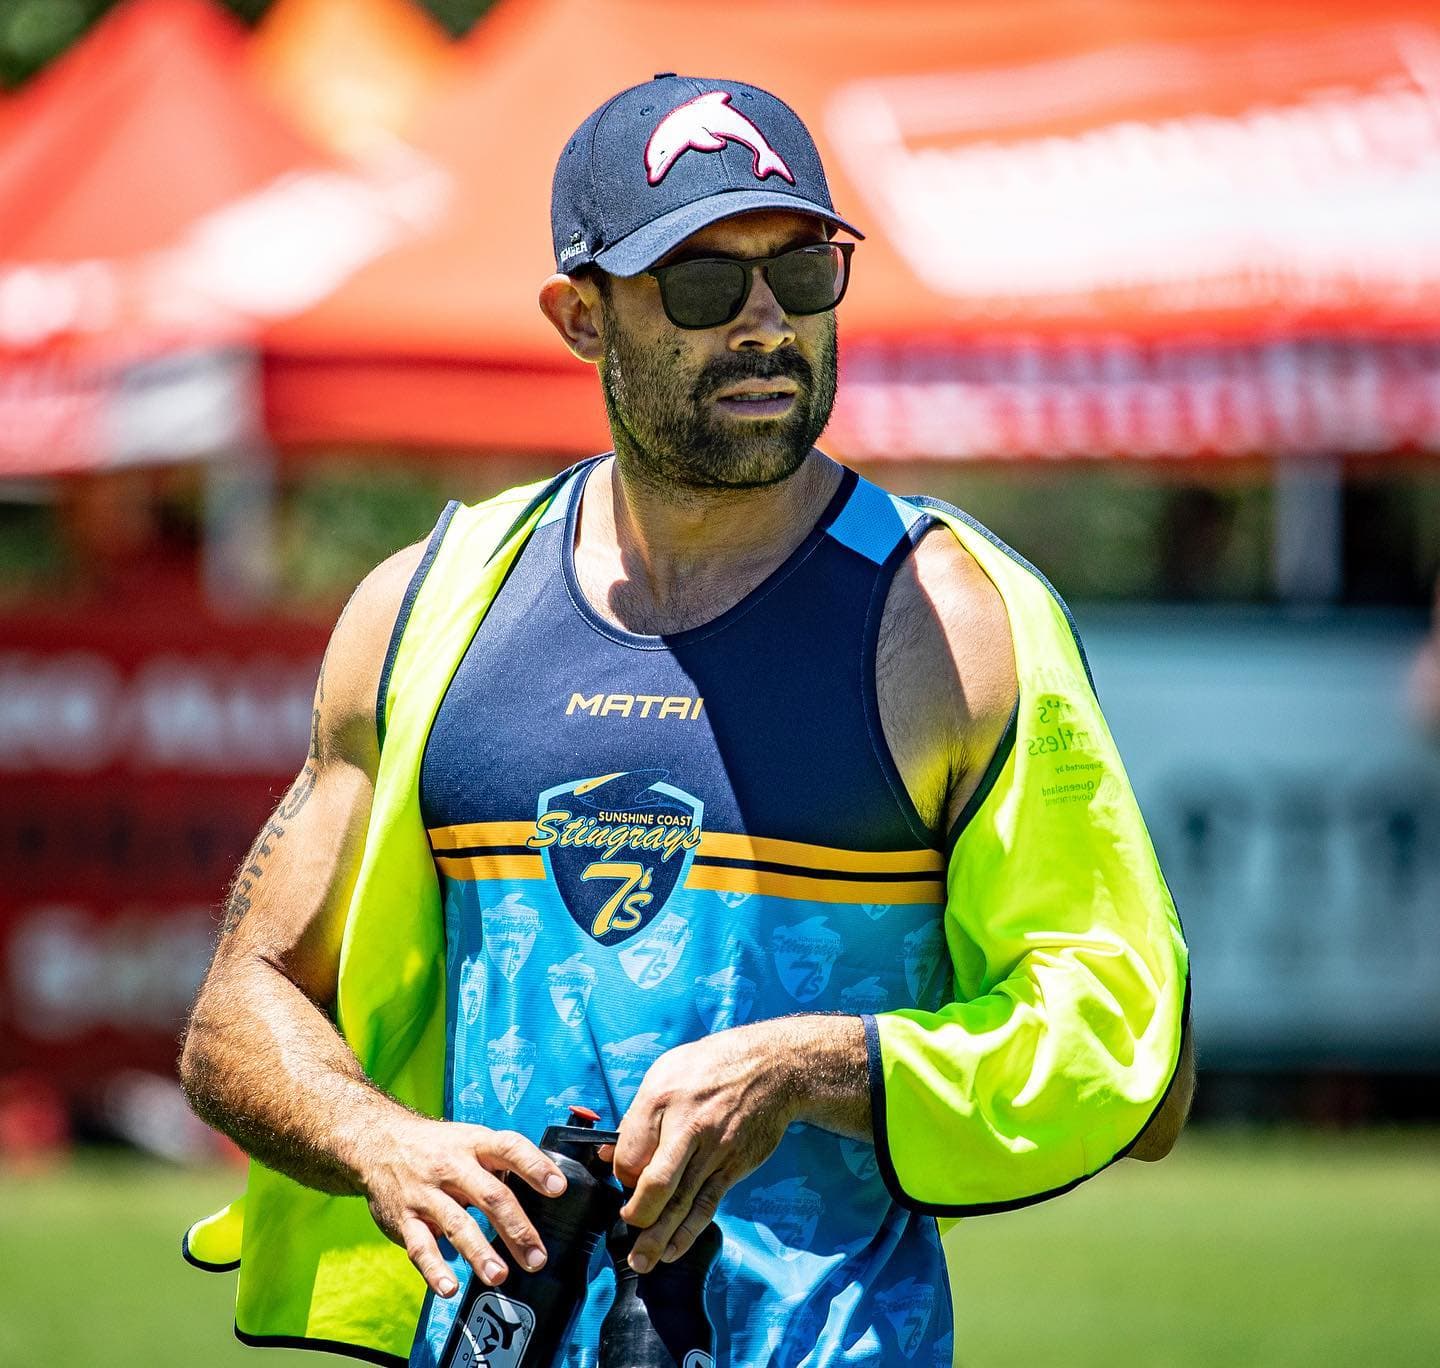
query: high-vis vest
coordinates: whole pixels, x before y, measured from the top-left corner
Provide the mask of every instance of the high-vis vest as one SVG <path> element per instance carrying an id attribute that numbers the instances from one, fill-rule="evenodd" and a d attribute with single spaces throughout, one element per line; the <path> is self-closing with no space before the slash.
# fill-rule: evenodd
<path id="1" fill-rule="evenodd" d="M 1020 697 L 1012 727 L 960 821 L 945 871 L 944 906 L 933 905 L 951 978 L 935 999 L 872 1010 L 856 999 L 868 1042 L 875 1167 L 897 1213 L 952 1218 L 1019 1207 L 1063 1192 L 1123 1156 L 1159 1108 L 1175 1075 L 1188 996 L 1188 960 L 1176 914 L 1098 702 L 1070 615 L 1041 575 L 962 513 L 929 500 L 900 500 L 867 486 L 850 536 L 873 547 L 899 537 L 923 515 L 947 525 L 996 586 L 1008 610 Z M 440 705 L 503 581 L 572 472 L 550 482 L 513 490 L 475 507 L 447 507 L 404 599 L 383 671 L 377 708 L 382 750 L 366 841 L 342 942 L 335 1020 L 359 1060 L 379 1086 L 422 1113 L 446 1115 L 447 1056 L 455 1023 L 447 1019 L 445 909 L 421 802 L 421 767 Z M 235 1329 L 245 1343 L 345 1351 L 375 1363 L 406 1363 L 427 1290 L 405 1255 L 376 1229 L 363 1198 L 322 1195 L 252 1162 L 246 1196 L 188 1233 L 186 1256 L 203 1268 L 240 1270 Z M 733 879 L 733 846 L 709 859 L 710 879 Z M 657 789 L 649 797 L 681 820 L 690 798 Z M 496 1093 L 517 1087 L 514 1069 L 495 1080 Z"/>

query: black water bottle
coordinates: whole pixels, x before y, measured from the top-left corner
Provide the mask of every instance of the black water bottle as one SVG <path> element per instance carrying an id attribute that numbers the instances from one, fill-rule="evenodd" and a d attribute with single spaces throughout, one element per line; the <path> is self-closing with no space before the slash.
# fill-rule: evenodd
<path id="1" fill-rule="evenodd" d="M 586 1293 L 591 1255 L 614 1221 L 624 1198 L 607 1165 L 598 1160 L 598 1148 L 618 1141 L 618 1132 L 594 1130 L 598 1115 L 586 1108 L 571 1106 L 569 1125 L 547 1127 L 539 1146 L 566 1176 L 566 1192 L 556 1197 L 541 1195 L 519 1178 L 508 1174 L 506 1180 L 534 1227 L 548 1255 L 544 1267 L 533 1273 L 520 1267 L 500 1241 L 493 1242 L 496 1252 L 510 1271 L 500 1287 L 490 1287 L 473 1274 L 468 1282 L 438 1368 L 551 1368 L 562 1363 L 566 1344 Z"/>
<path id="2" fill-rule="evenodd" d="M 641 1231 L 617 1219 L 607 1236 L 607 1248 L 615 1265 L 616 1297 L 601 1327 L 598 1368 L 714 1368 L 714 1333 L 703 1302 L 705 1282 L 724 1242 L 718 1226 L 711 1222 L 682 1257 L 671 1263 L 659 1262 L 647 1274 L 636 1274 L 627 1259 Z"/>

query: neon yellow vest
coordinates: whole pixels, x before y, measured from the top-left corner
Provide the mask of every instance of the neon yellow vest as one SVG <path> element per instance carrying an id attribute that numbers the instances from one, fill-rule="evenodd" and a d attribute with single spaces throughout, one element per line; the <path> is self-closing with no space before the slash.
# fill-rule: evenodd
<path id="1" fill-rule="evenodd" d="M 878 1159 L 893 1197 L 944 1217 L 1020 1206 L 1064 1190 L 1122 1156 L 1157 1109 L 1177 1068 L 1189 965 L 1177 916 L 1063 607 L 1037 573 L 954 510 L 934 508 L 996 585 L 1009 612 L 1021 693 L 1013 743 L 976 804 L 950 858 L 945 930 L 955 972 L 953 1001 L 939 1011 L 900 1010 L 876 1016 L 870 1058 Z M 341 949 L 336 1018 L 344 1036 L 376 1084 L 421 1112 L 441 1116 L 445 1050 L 444 934 L 439 886 L 419 809 L 419 767 L 432 720 L 477 624 L 546 505 L 539 483 L 454 512 L 402 629 L 384 700 L 384 741 L 366 843 Z M 210 1270 L 240 1267 L 235 1332 L 247 1343 L 360 1349 L 368 1357 L 406 1362 L 425 1288 L 406 1256 L 376 1229 L 363 1198 L 322 1195 L 252 1162 L 246 1196 L 190 1229 L 184 1252 Z"/>

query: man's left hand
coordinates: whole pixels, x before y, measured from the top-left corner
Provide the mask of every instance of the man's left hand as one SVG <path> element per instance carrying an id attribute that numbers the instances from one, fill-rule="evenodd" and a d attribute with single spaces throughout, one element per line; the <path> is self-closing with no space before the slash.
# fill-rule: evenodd
<path id="1" fill-rule="evenodd" d="M 781 1018 L 728 1029 L 669 1050 L 652 1064 L 620 1126 L 613 1164 L 619 1181 L 635 1190 L 620 1214 L 629 1225 L 647 1228 L 635 1244 L 629 1263 L 639 1272 L 649 1271 L 662 1256 L 669 1262 L 685 1252 L 712 1219 L 725 1192 L 768 1158 L 799 1111 L 796 1045 Z"/>
<path id="2" fill-rule="evenodd" d="M 844 1136 L 871 1141 L 873 1136 L 864 1029 L 860 1017 L 840 1014 L 812 1014 L 771 1019 L 721 1031 L 667 1051 L 651 1066 L 619 1128 L 619 1143 L 602 1157 L 613 1158 L 617 1178 L 635 1191 L 620 1213 L 630 1225 L 644 1228 L 629 1261 L 640 1272 L 681 1256 L 711 1221 L 725 1193 L 772 1155 L 791 1122 L 802 1121 Z"/>

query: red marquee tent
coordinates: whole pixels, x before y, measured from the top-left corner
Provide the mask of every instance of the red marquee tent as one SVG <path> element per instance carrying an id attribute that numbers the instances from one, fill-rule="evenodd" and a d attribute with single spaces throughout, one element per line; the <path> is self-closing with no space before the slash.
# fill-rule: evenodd
<path id="1" fill-rule="evenodd" d="M 721 22 L 659 0 L 504 0 L 463 45 L 465 68 L 416 123 L 415 144 L 453 179 L 449 211 L 433 233 L 385 255 L 312 309 L 269 330 L 266 412 L 282 443 L 341 440 L 584 452 L 607 439 L 593 376 L 568 359 L 535 310 L 535 288 L 549 269 L 547 192 L 557 148 L 587 111 L 618 87 L 663 69 L 732 75 L 775 89 L 801 112 L 821 142 L 837 203 L 868 230 L 841 322 L 845 376 L 828 440 L 834 450 L 860 457 L 1364 451 L 1440 443 L 1440 129 L 1435 116 L 1440 30 L 1429 7 L 1407 0 L 1313 4 L 1268 0 L 1232 7 L 1173 0 L 1054 0 L 956 5 L 940 0 L 776 4 L 731 0 Z"/>
<path id="2" fill-rule="evenodd" d="M 128 0 L 15 100 L 0 157 L 0 473 L 37 473 L 134 460 L 187 457 L 234 447 L 259 430 L 261 414 L 253 352 L 259 321 L 304 307 L 333 289 L 352 270 L 411 230 L 395 200 L 407 173 L 363 180 L 308 142 L 260 96 L 240 68 L 245 31 L 208 0 Z"/>

